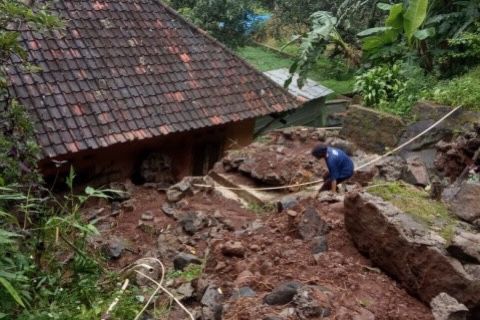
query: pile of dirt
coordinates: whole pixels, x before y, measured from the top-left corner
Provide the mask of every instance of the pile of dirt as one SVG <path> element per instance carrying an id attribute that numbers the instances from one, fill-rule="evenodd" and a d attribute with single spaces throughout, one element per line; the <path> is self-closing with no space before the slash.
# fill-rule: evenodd
<path id="1" fill-rule="evenodd" d="M 322 177 L 327 171 L 323 162 L 315 161 L 311 154 L 312 147 L 320 143 L 326 143 L 332 146 L 340 148 L 351 154 L 355 153 L 352 145 L 346 141 L 338 138 L 338 131 L 313 128 L 296 127 L 272 132 L 265 136 L 260 140 L 242 149 L 229 152 L 225 158 L 213 169 L 219 173 L 226 172 L 239 172 L 262 185 L 277 186 L 289 185 L 311 181 Z"/>
<path id="2" fill-rule="evenodd" d="M 429 308 L 410 296 L 393 280 L 372 266 L 355 248 L 344 227 L 342 203 L 321 203 L 312 199 L 304 200 L 284 212 L 254 212 L 241 207 L 239 203 L 225 199 L 215 192 L 197 191 L 174 203 L 166 202 L 166 196 L 153 189 L 130 185 L 131 198 L 120 203 L 98 203 L 86 211 L 91 212 L 103 207 L 100 217 L 104 217 L 98 225 L 102 235 L 91 241 L 99 247 L 104 247 L 116 242 L 120 253 L 116 256 L 111 256 L 110 267 L 117 271 L 142 257 L 157 257 L 165 263 L 171 275 L 175 269 L 184 268 L 190 263 L 203 263 L 203 269 L 198 279 L 173 278 L 167 277 L 166 287 L 183 300 L 185 305 L 202 319 L 432 319 Z M 186 318 L 182 310 L 174 306 L 164 319 L 179 319 Z M 166 299 L 163 295 L 156 303 L 161 303 Z M 153 291 L 152 287 L 145 292 L 146 296 Z"/>

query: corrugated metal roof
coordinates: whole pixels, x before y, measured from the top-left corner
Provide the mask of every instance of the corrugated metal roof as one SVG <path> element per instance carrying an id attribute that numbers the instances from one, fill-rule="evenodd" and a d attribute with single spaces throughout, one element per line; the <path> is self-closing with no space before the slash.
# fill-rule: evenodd
<path id="1" fill-rule="evenodd" d="M 291 94 L 303 100 L 311 100 L 327 96 L 334 91 L 310 79 L 306 79 L 304 86 L 300 89 L 297 84 L 298 74 L 295 74 L 292 82 L 289 86 L 288 89 Z M 283 86 L 285 82 L 290 76 L 289 70 L 285 68 L 280 69 L 272 70 L 264 72 L 264 74 L 277 83 Z"/>

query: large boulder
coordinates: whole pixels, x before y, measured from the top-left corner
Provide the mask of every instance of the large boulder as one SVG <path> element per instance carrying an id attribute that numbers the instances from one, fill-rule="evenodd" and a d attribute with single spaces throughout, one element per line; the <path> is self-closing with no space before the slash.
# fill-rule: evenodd
<path id="1" fill-rule="evenodd" d="M 458 232 L 453 238 L 449 245 L 447 249 L 451 255 L 458 259 L 462 261 L 478 264 L 480 263 L 480 233 Z"/>
<path id="2" fill-rule="evenodd" d="M 426 165 L 419 157 L 407 158 L 407 166 L 403 176 L 403 180 L 413 185 L 424 187 L 430 184 L 430 179 L 428 171 Z"/>
<path id="3" fill-rule="evenodd" d="M 345 118 L 344 125 L 340 133 L 344 137 L 353 142 L 364 150 L 376 153 L 383 153 L 386 148 L 390 148 L 396 146 L 405 128 L 405 125 L 401 118 L 371 109 L 362 107 L 357 105 L 351 105 Z"/>
<path id="4" fill-rule="evenodd" d="M 360 251 L 369 257 L 371 261 L 400 282 L 410 293 L 417 296 L 427 304 L 440 293 L 445 292 L 470 308 L 480 307 L 480 278 L 475 278 L 466 272 L 461 263 L 449 255 L 445 248 L 446 241 L 428 228 L 394 206 L 379 198 L 366 193 L 350 193 L 345 198 L 345 225 L 352 239 Z"/>
<path id="5" fill-rule="evenodd" d="M 444 190 L 442 197 L 445 202 L 450 206 L 451 210 L 455 215 L 464 220 L 468 222 L 477 224 L 480 219 L 480 202 L 479 198 L 480 194 L 480 183 L 469 182 L 465 182 L 458 186 L 452 186 Z"/>

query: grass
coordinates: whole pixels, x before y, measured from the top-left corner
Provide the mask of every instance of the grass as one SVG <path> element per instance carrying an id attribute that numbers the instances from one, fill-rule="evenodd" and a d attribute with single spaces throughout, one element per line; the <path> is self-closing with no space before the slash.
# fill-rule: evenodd
<path id="1" fill-rule="evenodd" d="M 203 265 L 191 264 L 190 264 L 183 270 L 174 270 L 167 273 L 166 276 L 167 279 L 181 279 L 186 282 L 190 282 L 196 279 L 200 278 L 200 277 L 203 272 Z"/>
<path id="2" fill-rule="evenodd" d="M 377 186 L 370 187 L 369 192 L 374 195 L 378 196 L 392 204 L 404 212 L 409 214 L 421 223 L 438 232 L 445 240 L 449 241 L 452 239 L 458 220 L 452 216 L 445 205 L 441 202 L 430 199 L 427 192 L 401 182 L 390 182 L 386 183 L 381 183 Z"/>
<path id="3" fill-rule="evenodd" d="M 339 61 L 329 59 L 325 57 L 321 57 L 311 71 L 308 77 L 333 90 L 337 94 L 344 94 L 352 92 L 354 84 L 354 73 L 345 66 Z M 250 46 L 244 46 L 246 47 L 237 48 L 236 52 L 243 58 L 255 67 L 262 72 L 282 68 L 289 68 L 293 63 L 293 59 L 285 57 L 260 47 Z M 296 53 L 291 51 L 286 53 Z"/>
<path id="4" fill-rule="evenodd" d="M 442 81 L 431 90 L 426 96 L 427 99 L 432 100 L 438 103 L 452 106 L 453 107 L 460 105 L 468 109 L 475 111 L 480 111 L 480 66 L 461 76 L 457 77 L 450 80 Z"/>
<path id="5" fill-rule="evenodd" d="M 252 203 L 248 203 L 248 207 L 247 208 L 248 210 L 253 212 L 257 215 L 263 215 L 268 214 L 273 212 L 277 209 L 275 204 L 271 203 L 263 204 L 263 205 L 251 202 Z"/>

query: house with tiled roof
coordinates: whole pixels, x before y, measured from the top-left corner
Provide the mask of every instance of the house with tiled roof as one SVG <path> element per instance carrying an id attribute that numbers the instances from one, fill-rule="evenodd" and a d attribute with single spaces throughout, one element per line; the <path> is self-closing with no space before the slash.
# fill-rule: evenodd
<path id="1" fill-rule="evenodd" d="M 243 145 L 251 141 L 255 119 L 262 116 L 284 112 L 298 107 L 298 101 L 280 86 L 256 70 L 218 42 L 180 17 L 176 12 L 157 0 L 66 0 L 51 2 L 52 10 L 66 23 L 64 28 L 41 34 L 30 31 L 26 25 L 20 34 L 28 53 L 28 60 L 41 68 L 40 72 L 28 73 L 14 66 L 7 70 L 11 81 L 10 93 L 28 110 L 34 125 L 37 140 L 43 152 L 40 167 L 46 175 L 66 170 L 72 164 L 80 173 L 92 178 L 103 176 L 118 178 L 131 175 L 144 157 L 153 152 L 163 152 L 171 158 L 174 174 L 178 177 L 189 174 L 200 174 L 210 167 L 223 151 L 233 146 Z"/>

